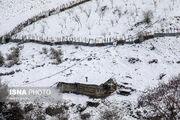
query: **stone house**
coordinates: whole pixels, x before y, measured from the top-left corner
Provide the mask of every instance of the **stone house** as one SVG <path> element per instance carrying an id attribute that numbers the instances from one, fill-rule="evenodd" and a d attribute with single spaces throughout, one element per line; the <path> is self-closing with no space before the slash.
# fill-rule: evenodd
<path id="1" fill-rule="evenodd" d="M 72 93 L 84 95 L 94 98 L 103 98 L 108 96 L 116 90 L 116 83 L 112 80 L 114 79 L 110 79 L 108 80 L 104 83 L 100 85 L 87 84 L 75 83 L 69 83 L 59 82 L 57 86 L 58 90 L 59 88 L 62 93 Z"/>

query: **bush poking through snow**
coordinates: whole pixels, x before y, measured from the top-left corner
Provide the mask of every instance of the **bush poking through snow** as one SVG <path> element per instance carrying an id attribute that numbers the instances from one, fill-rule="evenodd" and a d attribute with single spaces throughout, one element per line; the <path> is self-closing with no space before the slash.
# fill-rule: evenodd
<path id="1" fill-rule="evenodd" d="M 7 58 L 8 62 L 5 66 L 7 67 L 11 67 L 16 64 L 18 64 L 19 60 L 20 50 L 17 46 L 16 48 L 14 47 L 10 49 L 13 51 L 9 54 L 7 54 Z"/>
<path id="2" fill-rule="evenodd" d="M 101 120 L 118 120 L 119 118 L 118 112 L 119 113 L 117 110 L 104 109 L 106 110 L 101 114 L 100 119 Z"/>
<path id="3" fill-rule="evenodd" d="M 19 57 L 19 51 L 20 51 L 18 47 L 14 48 L 16 47 L 12 47 L 11 50 L 13 51 L 9 54 L 7 54 L 7 60 L 13 60 Z"/>
<path id="4" fill-rule="evenodd" d="M 0 53 L 0 67 L 4 65 L 4 58 L 1 52 Z"/>
<path id="5" fill-rule="evenodd" d="M 33 109 L 35 110 L 32 111 L 28 114 L 26 114 L 25 119 L 26 120 L 46 120 L 46 115 L 43 109 L 43 107 L 42 109 L 39 105 L 39 107 Z"/>
<path id="6" fill-rule="evenodd" d="M 68 120 L 69 114 L 68 116 L 67 111 L 69 108 L 68 107 L 62 104 L 62 105 L 57 104 L 56 106 L 49 106 L 45 109 L 45 113 L 48 115 L 52 116 L 56 116 L 57 120 Z"/>
<path id="7" fill-rule="evenodd" d="M 83 113 L 85 114 L 81 114 L 80 117 L 82 120 L 89 120 L 91 116 L 90 113 Z"/>
<path id="8" fill-rule="evenodd" d="M 66 112 L 65 114 L 59 114 L 55 117 L 57 117 L 57 120 L 68 120 L 69 116 Z"/>
<path id="9" fill-rule="evenodd" d="M 153 12 L 150 10 L 143 13 L 144 20 L 142 21 L 148 24 L 152 23 L 151 22 L 152 17 L 153 19 Z"/>
<path id="10" fill-rule="evenodd" d="M 57 107 L 59 106 L 53 107 L 54 106 L 50 106 L 48 107 L 47 107 L 45 111 L 46 113 L 47 114 L 51 116 L 54 116 L 58 114 L 64 114 L 65 111 L 63 107 Z"/>
<path id="11" fill-rule="evenodd" d="M 56 50 L 53 48 L 50 49 L 52 58 L 53 59 L 57 60 L 56 61 L 55 65 L 56 64 L 58 64 L 62 63 L 62 56 L 63 54 L 61 50 Z"/>
<path id="12" fill-rule="evenodd" d="M 158 63 L 158 59 L 153 59 L 147 63 L 151 64 L 154 63 Z"/>
<path id="13" fill-rule="evenodd" d="M 24 118 L 23 114 L 24 114 L 23 110 L 21 108 L 19 103 L 14 102 L 12 103 L 5 103 L 1 105 L 2 109 L 0 109 L 0 118 L 2 118 L 2 120 L 23 120 Z"/>
<path id="14" fill-rule="evenodd" d="M 34 108 L 33 104 L 26 104 L 24 107 L 24 112 L 27 113 L 33 110 L 34 110 Z"/>
<path id="15" fill-rule="evenodd" d="M 52 63 L 54 64 L 58 64 L 62 63 L 62 56 L 63 54 L 61 50 L 59 50 L 61 49 L 57 50 L 53 48 L 50 48 L 50 53 L 47 48 L 44 47 L 44 49 L 43 47 L 41 52 L 40 50 L 40 54 L 44 54 L 48 56 L 49 57 L 51 57 L 49 58 L 54 60 L 56 61 Z"/>
<path id="16" fill-rule="evenodd" d="M 148 90 L 147 93 L 141 96 L 138 101 L 138 106 L 145 111 L 143 115 L 140 117 L 145 120 L 176 120 L 180 119 L 180 74 L 179 76 L 174 78 L 168 83 L 167 84 L 163 83 L 161 84 L 156 88 Z"/>
<path id="17" fill-rule="evenodd" d="M 138 58 L 137 58 L 132 57 L 128 59 L 128 62 L 132 64 L 137 63 L 135 62 L 140 62 L 142 61 Z"/>
<path id="18" fill-rule="evenodd" d="M 43 51 L 39 53 L 41 54 L 48 54 L 48 52 L 47 48 L 43 47 L 42 50 Z"/>

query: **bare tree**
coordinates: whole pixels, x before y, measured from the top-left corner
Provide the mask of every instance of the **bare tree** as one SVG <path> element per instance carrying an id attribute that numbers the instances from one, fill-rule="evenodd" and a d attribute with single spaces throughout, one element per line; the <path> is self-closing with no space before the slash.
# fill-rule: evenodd
<path id="1" fill-rule="evenodd" d="M 151 22 L 152 17 L 153 19 L 153 12 L 150 10 L 143 13 L 144 20 L 142 21 L 148 24 L 152 23 Z"/>

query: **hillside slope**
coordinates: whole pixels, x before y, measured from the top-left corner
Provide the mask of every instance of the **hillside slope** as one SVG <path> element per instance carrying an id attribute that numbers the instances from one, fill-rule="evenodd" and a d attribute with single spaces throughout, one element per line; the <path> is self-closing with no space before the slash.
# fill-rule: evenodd
<path id="1" fill-rule="evenodd" d="M 151 24 L 157 23 L 151 27 L 145 30 L 148 32 L 150 31 L 152 32 L 163 29 L 177 28 L 180 26 L 179 21 L 173 17 L 179 15 L 179 0 L 166 0 L 162 2 L 161 0 L 156 1 L 150 0 L 151 1 L 137 0 L 108 0 L 110 1 L 102 0 L 92 0 L 92 2 L 87 3 L 78 7 L 65 12 L 61 14 L 50 17 L 28 27 L 21 33 L 20 32 L 19 36 L 24 35 L 32 36 L 51 37 L 55 38 L 56 37 L 66 36 L 79 37 L 90 37 L 94 38 L 99 37 L 107 37 L 111 36 L 118 37 L 133 35 L 137 33 L 145 28 L 145 26 L 149 26 L 149 24 L 141 22 L 144 20 L 144 14 L 147 14 L 150 10 Z"/>
<path id="2" fill-rule="evenodd" d="M 42 12 L 46 11 L 50 9 L 56 8 L 71 1 L 71 0 L 68 1 L 64 0 L 59 1 L 47 0 L 35 0 L 37 1 L 31 0 L 23 0 L 25 1 L 17 0 L 15 1 L 11 0 L 8 0 L 4 1 L 0 1 L 0 12 L 1 10 L 0 17 L 1 15 L 0 22 L 0 36 L 1 36 L 10 31 L 19 24 L 25 21 L 33 16 L 40 14 Z"/>
<path id="3" fill-rule="evenodd" d="M 125 96 L 119 95 L 116 92 L 106 99 L 104 99 L 111 102 L 111 103 L 116 105 L 121 104 L 121 101 L 127 101 L 135 102 L 140 94 L 147 88 L 156 86 L 160 82 L 166 82 L 172 77 L 178 75 L 180 68 L 180 64 L 176 63 L 176 62 L 180 61 L 180 47 L 180 42 L 178 38 L 162 38 L 160 39 L 154 39 L 150 40 L 138 45 L 128 45 L 113 47 L 114 46 L 100 47 L 94 47 L 60 46 L 51 46 L 34 44 L 30 43 L 26 44 L 22 44 L 19 46 L 22 50 L 20 52 L 20 65 L 14 65 L 12 68 L 0 67 L 0 70 L 2 73 L 19 70 L 15 74 L 1 77 L 9 86 L 16 86 L 43 87 L 49 87 L 53 85 L 57 82 L 67 82 L 69 83 L 76 82 L 88 84 L 99 84 L 103 83 L 110 78 L 114 78 L 119 85 L 128 84 L 127 87 L 132 87 L 130 88 L 137 90 L 129 96 Z M 86 105 L 86 101 L 97 101 L 83 96 L 68 94 L 63 94 L 63 100 L 71 102 L 77 105 L 79 104 Z M 51 59 L 50 48 L 59 49 L 63 52 L 62 58 L 63 62 L 57 66 L 53 64 L 54 60 Z M 11 52 L 10 48 L 18 45 L 13 43 L 1 45 L 0 50 L 4 54 Z M 42 54 L 42 49 L 47 48 L 48 54 Z M 148 63 L 154 59 L 158 59 L 158 63 Z M 139 59 L 136 62 L 130 61 L 131 58 Z M 93 108 L 91 112 L 94 114 L 97 109 Z M 153 45 L 155 50 L 151 50 Z M 89 79 L 86 82 L 86 76 Z M 161 78 L 162 74 L 166 75 Z M 88 112 L 91 108 L 87 108 Z M 72 116 L 78 115 L 74 113 Z M 98 115 L 93 117 L 98 117 Z M 68 69 L 66 68 L 71 67 Z"/>
<path id="4" fill-rule="evenodd" d="M 14 43 L 0 44 L 0 50 L 5 60 L 4 65 L 0 67 L 0 76 L 3 82 L 7 83 L 11 87 L 55 87 L 57 82 L 62 82 L 73 83 L 75 82 L 87 84 L 101 84 L 111 78 L 113 78 L 117 84 L 132 88 L 134 91 L 128 96 L 118 94 L 118 90 L 105 99 L 94 99 L 81 95 L 69 94 L 67 93 L 62 96 L 63 101 L 73 108 L 69 109 L 70 120 L 80 120 L 80 112 L 77 112 L 80 106 L 87 106 L 87 101 L 97 102 L 101 104 L 97 107 L 88 107 L 81 113 L 91 113 L 91 120 L 98 120 L 102 113 L 100 113 L 107 109 L 112 110 L 117 110 L 120 115 L 119 119 L 130 120 L 137 120 L 137 118 L 133 118 L 131 113 L 136 105 L 138 97 L 143 94 L 145 90 L 156 86 L 162 82 L 168 82 L 171 77 L 177 76 L 180 72 L 180 38 L 178 37 L 171 37 L 151 39 L 140 44 L 130 44 L 115 46 L 93 47 L 73 45 L 44 45 L 32 43 Z M 32 37 L 40 38 L 53 37 L 52 40 L 57 41 L 56 37 L 60 37 L 64 36 L 96 38 L 101 37 L 111 37 L 116 36 L 120 37 L 134 35 L 145 28 L 150 25 L 146 31 L 151 31 L 152 32 L 163 29 L 166 30 L 170 30 L 170 28 L 180 28 L 179 20 L 174 17 L 180 15 L 178 10 L 179 8 L 180 1 L 176 0 L 111 0 L 92 0 L 92 1 L 62 13 L 47 18 L 37 22 L 25 28 L 22 32 L 15 35 L 17 38 L 25 35 Z M 23 21 L 43 11 L 56 7 L 61 4 L 69 2 L 65 0 L 27 0 L 23 1 L 19 0 L 7 0 L 5 1 L 0 1 L 0 14 L 0 35 L 2 35 L 9 31 Z M 13 49 L 17 47 L 19 48 L 18 57 L 18 61 L 11 66 L 7 66 L 12 62 L 8 58 L 8 54 L 12 53 Z M 136 24 L 143 21 L 143 14 L 148 11 L 154 13 L 150 24 L 144 23 L 138 25 Z M 55 56 L 52 51 L 56 51 L 60 56 Z M 52 104 L 50 101 L 43 104 L 48 105 Z M 42 102 L 43 98 L 37 100 L 38 102 Z M 48 116 L 49 120 L 55 119 L 52 117 Z M 11 73 L 6 76 L 5 73 Z M 130 111 L 128 106 L 132 107 Z M 72 107 L 74 103 L 76 107 Z M 21 101 L 24 105 L 26 103 Z"/>

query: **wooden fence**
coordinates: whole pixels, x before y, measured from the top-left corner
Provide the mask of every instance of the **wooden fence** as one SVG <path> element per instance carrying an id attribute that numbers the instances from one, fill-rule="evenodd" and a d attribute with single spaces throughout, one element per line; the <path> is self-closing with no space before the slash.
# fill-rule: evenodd
<path id="1" fill-rule="evenodd" d="M 175 37 L 180 36 L 180 32 L 173 33 L 166 33 L 164 32 L 160 33 L 144 32 L 133 36 L 130 35 L 130 36 L 119 37 L 120 36 L 112 37 L 99 37 L 95 38 L 79 37 L 74 37 L 66 36 L 58 37 L 52 38 L 54 37 L 49 37 L 43 38 L 45 37 L 31 36 L 22 36 L 16 37 L 18 36 L 14 36 L 11 38 L 5 40 L 8 40 L 3 43 L 5 43 L 9 42 L 22 43 L 34 43 L 50 45 L 73 45 L 90 46 L 100 46 L 115 45 L 132 44 L 136 43 L 140 43 L 147 40 L 159 37 Z"/>
<path id="2" fill-rule="evenodd" d="M 99 37 L 95 38 L 79 37 L 72 37 L 68 36 L 56 37 L 55 38 L 51 37 L 52 38 L 46 37 L 46 38 L 35 36 L 22 36 L 18 37 L 14 36 L 11 38 L 5 39 L 7 40 L 2 43 L 14 42 L 17 43 L 34 43 L 50 45 L 74 45 L 91 46 L 102 46 L 113 45 L 128 44 L 139 43 L 143 41 L 144 41 L 144 37 L 146 39 L 152 38 L 153 36 L 149 34 L 144 34 L 147 36 L 139 36 L 115 37 Z"/>

